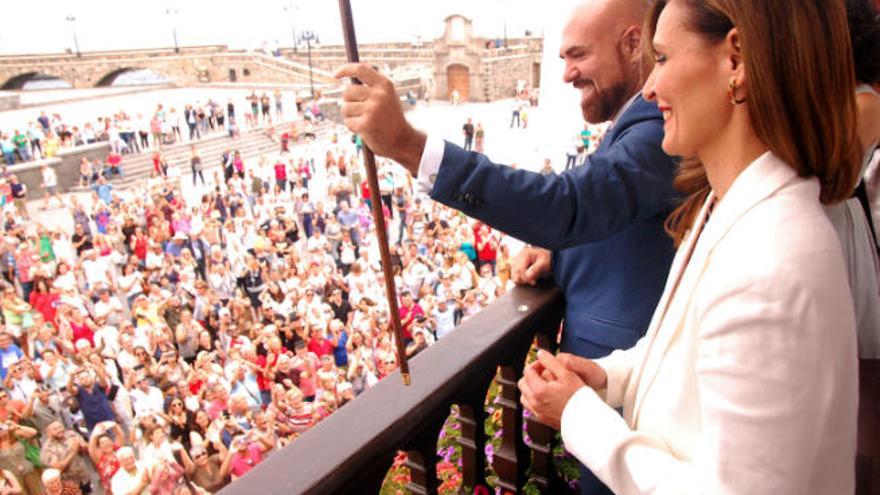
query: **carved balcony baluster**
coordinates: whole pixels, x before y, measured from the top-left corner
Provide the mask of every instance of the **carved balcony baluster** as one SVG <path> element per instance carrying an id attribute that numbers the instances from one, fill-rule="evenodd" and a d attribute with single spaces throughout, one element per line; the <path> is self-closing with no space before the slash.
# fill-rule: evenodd
<path id="1" fill-rule="evenodd" d="M 486 467 L 485 446 L 490 439 L 486 438 L 484 427 L 486 416 L 482 398 L 477 398 L 471 402 L 459 405 L 461 429 L 460 443 L 462 452 L 462 489 L 470 488 L 470 494 L 476 485 L 486 485 L 485 473 Z"/>
<path id="2" fill-rule="evenodd" d="M 416 495 L 433 495 L 437 493 L 438 487 L 438 482 L 436 466 L 436 440 L 438 430 L 432 429 L 433 435 L 427 434 L 420 437 L 415 443 L 415 448 L 407 449 L 407 457 L 406 466 L 409 467 L 411 474 L 411 481 L 407 485 L 407 489 L 412 493 Z"/>

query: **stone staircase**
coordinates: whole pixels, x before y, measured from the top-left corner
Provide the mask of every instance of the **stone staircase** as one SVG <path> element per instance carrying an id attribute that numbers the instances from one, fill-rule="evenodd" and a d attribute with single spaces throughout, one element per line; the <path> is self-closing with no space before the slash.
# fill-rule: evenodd
<path id="1" fill-rule="evenodd" d="M 202 159 L 203 169 L 207 179 L 208 173 L 221 165 L 221 156 L 225 150 L 238 150 L 244 160 L 251 160 L 263 155 L 268 155 L 280 151 L 280 135 L 290 126 L 291 121 L 275 125 L 275 139 L 270 138 L 265 128 L 258 128 L 240 133 L 240 137 L 232 139 L 224 132 L 215 132 L 192 142 L 187 141 L 162 147 L 162 153 L 171 168 L 176 168 L 182 176 L 188 177 L 191 173 L 190 164 L 190 144 L 195 143 Z M 121 178 L 115 177 L 109 181 L 117 189 L 126 189 L 142 185 L 145 179 L 149 177 L 153 169 L 152 150 L 146 152 L 123 155 L 122 166 L 125 176 Z M 327 137 L 339 126 L 329 121 L 325 121 L 314 126 L 311 131 L 319 139 Z M 87 186 L 72 187 L 69 192 L 86 192 L 90 190 Z"/>
<path id="2" fill-rule="evenodd" d="M 309 78 L 310 70 L 307 64 L 292 60 L 282 58 L 272 57 L 264 54 L 256 53 L 252 55 L 256 63 L 266 66 L 275 68 L 289 74 L 295 79 L 300 82 L 308 82 Z M 311 72 L 311 76 L 316 84 L 327 85 L 337 85 L 340 83 L 334 77 L 332 72 L 323 70 L 313 65 Z"/>

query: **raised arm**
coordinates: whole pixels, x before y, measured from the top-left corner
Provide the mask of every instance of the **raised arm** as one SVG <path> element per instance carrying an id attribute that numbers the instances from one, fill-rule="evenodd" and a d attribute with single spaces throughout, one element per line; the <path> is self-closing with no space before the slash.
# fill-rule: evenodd
<path id="1" fill-rule="evenodd" d="M 591 155 L 586 166 L 576 168 L 561 174 L 548 176 L 495 164 L 483 155 L 467 151 L 455 145 L 426 136 L 413 128 L 405 119 L 392 82 L 366 64 L 348 64 L 335 74 L 337 78 L 358 77 L 366 86 L 350 86 L 344 91 L 342 112 L 346 125 L 363 136 L 365 142 L 379 155 L 394 159 L 431 189 L 431 198 L 526 242 L 549 249 L 561 249 L 611 237 L 632 223 L 665 216 L 674 206 L 673 202 L 677 196 L 672 183 L 677 165 L 661 151 L 662 117 L 653 104 L 637 99 L 633 104 L 627 128 L 620 129 L 613 145 L 604 147 Z"/>
<path id="2" fill-rule="evenodd" d="M 225 451 L 223 455 L 223 460 L 220 469 L 220 475 L 224 478 L 230 475 L 233 452 L 229 450 L 224 447 Z"/>
<path id="3" fill-rule="evenodd" d="M 90 437 L 88 445 L 88 453 L 90 458 L 96 467 L 99 463 L 101 456 L 98 444 L 99 439 L 103 433 L 103 430 L 99 430 L 97 426 L 93 431 Z"/>
<path id="4" fill-rule="evenodd" d="M 5 469 L 0 470 L 0 474 L 5 481 L 8 486 L 0 487 L 0 495 L 18 495 L 22 493 L 22 488 L 16 476 L 11 472 Z"/>
<path id="5" fill-rule="evenodd" d="M 96 377 L 96 381 L 101 388 L 104 389 L 108 388 L 110 383 L 107 375 L 106 371 L 103 366 L 96 365 L 91 368 L 95 370 Z"/>
<path id="6" fill-rule="evenodd" d="M 34 438 L 38 435 L 38 431 L 36 429 L 29 427 L 13 423 L 8 426 L 14 433 L 17 438 L 28 439 Z"/>

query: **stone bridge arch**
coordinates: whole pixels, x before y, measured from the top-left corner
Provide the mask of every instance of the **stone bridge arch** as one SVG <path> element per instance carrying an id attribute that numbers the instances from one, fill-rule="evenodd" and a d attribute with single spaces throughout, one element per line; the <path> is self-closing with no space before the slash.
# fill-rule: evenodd
<path id="1" fill-rule="evenodd" d="M 156 71 L 149 67 L 141 67 L 128 66 L 114 69 L 107 73 L 95 83 L 95 87 L 107 87 L 112 86 L 119 77 L 125 74 L 142 71 L 147 71 L 163 78 L 167 81 L 166 82 L 171 80 L 167 76 Z"/>
<path id="2" fill-rule="evenodd" d="M 27 83 L 32 81 L 49 80 L 60 80 L 71 86 L 69 82 L 59 77 L 34 71 L 19 74 L 10 78 L 4 82 L 0 89 L 5 90 L 22 90 Z"/>

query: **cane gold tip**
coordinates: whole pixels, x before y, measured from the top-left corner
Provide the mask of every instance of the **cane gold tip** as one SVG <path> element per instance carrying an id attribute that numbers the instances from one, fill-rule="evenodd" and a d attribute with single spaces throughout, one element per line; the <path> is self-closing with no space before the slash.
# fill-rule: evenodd
<path id="1" fill-rule="evenodd" d="M 411 384 L 411 378 L 409 373 L 404 373 L 406 374 L 402 374 L 403 380 L 405 386 L 410 386 Z"/>

